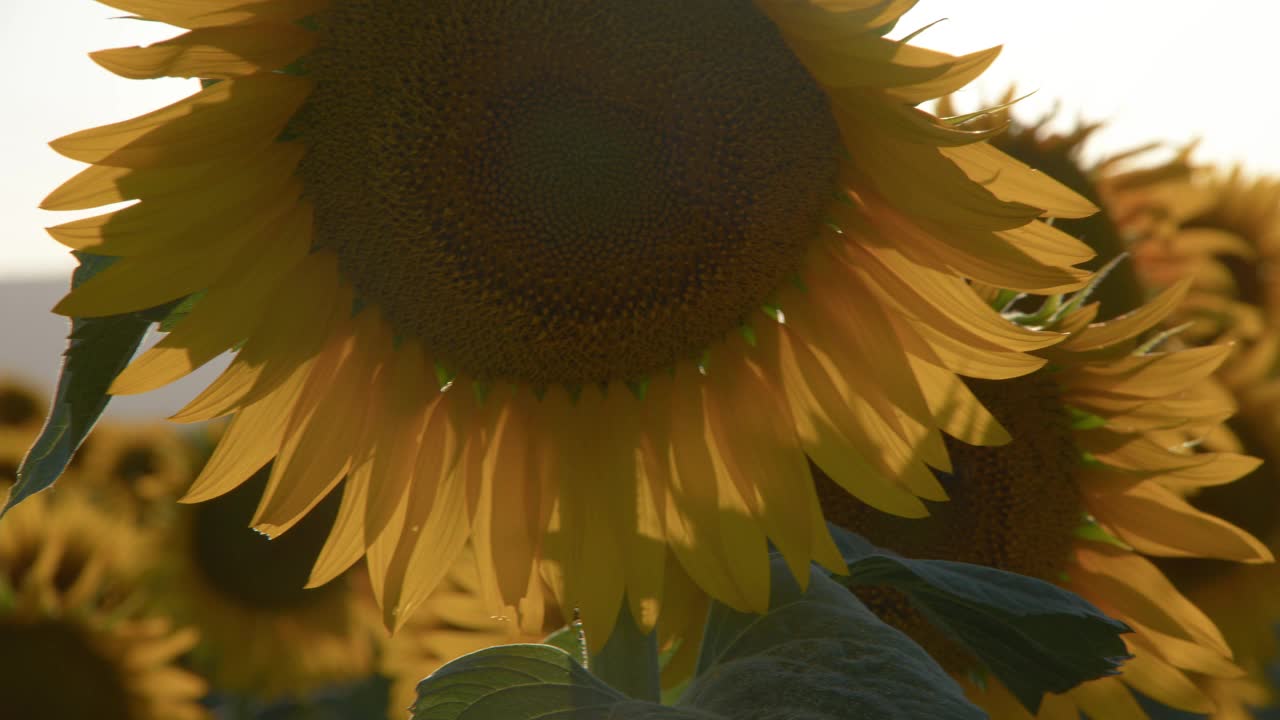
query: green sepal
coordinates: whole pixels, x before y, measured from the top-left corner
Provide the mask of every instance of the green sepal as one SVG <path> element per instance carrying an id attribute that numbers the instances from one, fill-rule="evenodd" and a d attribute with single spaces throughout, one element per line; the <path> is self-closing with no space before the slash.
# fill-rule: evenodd
<path id="1" fill-rule="evenodd" d="M 1073 534 L 1080 539 L 1110 545 L 1128 551 L 1133 551 L 1132 547 L 1108 531 L 1100 525 L 1091 517 L 1086 516 L 1082 520 L 1081 524 L 1074 529 Z"/>
<path id="2" fill-rule="evenodd" d="M 170 332 L 183 320 L 188 316 L 195 307 L 207 294 L 207 290 L 201 290 L 179 301 L 167 315 L 160 321 L 158 329 L 166 333 Z"/>
<path id="3" fill-rule="evenodd" d="M 1104 427 L 1107 423 L 1106 419 L 1093 413 L 1069 406 L 1067 408 L 1070 418 L 1070 429 L 1074 431 L 1090 430 Z"/>

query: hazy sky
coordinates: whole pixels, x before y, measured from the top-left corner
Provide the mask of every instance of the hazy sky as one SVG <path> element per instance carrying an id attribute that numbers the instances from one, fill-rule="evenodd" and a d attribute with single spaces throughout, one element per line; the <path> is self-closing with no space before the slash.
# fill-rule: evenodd
<path id="1" fill-rule="evenodd" d="M 1155 0 L 924 0 L 902 21 L 903 32 L 944 17 L 951 18 L 926 31 L 916 42 L 955 53 L 1003 43 L 1006 50 L 993 69 L 968 92 L 973 104 L 994 98 L 1011 82 L 1039 93 L 1022 104 L 1022 113 L 1034 118 L 1060 99 L 1065 120 L 1112 118 L 1112 125 L 1092 149 L 1092 155 L 1157 139 L 1181 142 L 1203 135 L 1200 158 L 1245 160 L 1254 170 L 1280 172 L 1280 143 L 1276 143 L 1275 91 L 1268 77 L 1277 65 L 1274 36 L 1280 4 L 1258 0 L 1220 0 L 1212 4 Z M 79 168 L 77 163 L 57 156 L 44 144 L 61 134 L 130 117 L 171 102 L 191 92 L 195 83 L 181 80 L 130 81 L 114 77 L 85 57 L 93 49 L 153 42 L 175 33 L 161 24 L 113 18 L 123 13 L 87 0 L 0 0 L 0 94 L 5 106 L 0 125 L 0 279 L 65 273 L 72 264 L 64 249 L 46 236 L 41 228 L 76 216 L 42 212 L 35 207 L 43 196 Z"/>

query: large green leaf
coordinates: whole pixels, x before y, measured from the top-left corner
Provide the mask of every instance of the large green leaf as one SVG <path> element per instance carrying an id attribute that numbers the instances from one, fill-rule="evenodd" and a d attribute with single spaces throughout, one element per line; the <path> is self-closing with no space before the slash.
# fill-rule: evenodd
<path id="1" fill-rule="evenodd" d="M 987 715 L 966 700 L 959 685 L 922 649 L 901 632 L 883 623 L 843 586 L 815 571 L 807 591 L 801 591 L 783 561 L 775 556 L 772 568 L 771 610 L 765 615 L 745 614 L 714 603 L 709 616 L 695 678 L 678 705 L 711 712 L 717 717 L 747 720 L 825 720 L 848 719 L 939 720 L 983 718 Z"/>
<path id="2" fill-rule="evenodd" d="M 702 671 L 674 707 L 632 699 L 595 677 L 561 649 L 544 645 L 521 645 L 492 648 L 468 655 L 447 665 L 419 684 L 413 720 L 529 720 L 553 718 L 563 720 L 850 720 L 889 718 L 897 720 L 976 720 L 986 715 L 966 700 L 958 685 L 918 646 L 900 632 L 883 623 L 843 587 L 824 576 L 816 575 L 807 591 L 801 591 L 780 559 L 774 560 L 772 610 L 764 616 L 740 613 L 718 604 L 711 610 Z"/>
<path id="3" fill-rule="evenodd" d="M 833 526 L 832 532 L 850 569 L 850 577 L 837 579 L 847 584 L 891 586 L 903 592 L 929 621 L 946 632 L 979 658 L 1034 715 L 1045 693 L 1060 693 L 1088 680 L 1117 673 L 1122 662 L 1129 657 L 1120 635 L 1132 631 L 1124 623 L 1110 618 L 1080 596 L 1047 582 L 983 566 L 940 560 L 907 559 L 877 547 L 855 534 Z"/>
<path id="4" fill-rule="evenodd" d="M 150 325 L 166 318 L 176 302 L 145 311 L 105 317 L 73 320 L 68 344 L 49 416 L 36 441 L 19 467 L 16 483 L 2 512 L 35 493 L 50 487 L 61 474 L 108 404 L 107 390 L 114 379 L 132 358 Z M 75 253 L 81 264 L 72 275 L 72 287 L 77 287 L 112 263 L 114 258 Z"/>
<path id="5" fill-rule="evenodd" d="M 490 648 L 467 655 L 444 666 L 418 685 L 418 699 L 413 708 L 413 720 L 531 720 L 553 716 L 559 720 L 692 720 L 714 717 L 630 699 L 592 675 L 561 649 L 547 645 L 510 645 Z"/>

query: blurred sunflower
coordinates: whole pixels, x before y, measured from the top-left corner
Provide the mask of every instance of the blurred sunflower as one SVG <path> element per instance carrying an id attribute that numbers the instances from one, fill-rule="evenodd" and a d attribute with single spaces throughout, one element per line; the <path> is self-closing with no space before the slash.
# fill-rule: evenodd
<path id="1" fill-rule="evenodd" d="M 560 626 L 559 618 L 552 616 L 536 632 L 522 630 L 514 618 L 493 616 L 481 597 L 479 579 L 473 553 L 468 549 L 461 554 L 458 562 L 427 600 L 388 642 L 379 663 L 380 672 L 392 680 L 389 708 L 391 720 L 403 720 L 417 698 L 416 689 L 418 682 L 446 663 L 465 654 L 496 645 L 519 643 L 539 643 L 547 636 L 549 629 Z"/>
<path id="2" fill-rule="evenodd" d="M 0 375 L 0 504 L 7 499 L 10 487 L 16 482 L 18 469 L 24 456 L 36 437 L 47 413 L 47 403 L 43 394 L 30 385 L 12 377 Z"/>
<path id="3" fill-rule="evenodd" d="M 196 460 L 191 446 L 170 425 L 154 424 L 103 423 L 94 429 L 79 455 L 74 483 L 96 502 L 114 512 L 121 512 L 138 521 L 150 522 L 157 511 L 167 511 L 166 503 L 176 500 L 190 484 L 193 478 Z"/>
<path id="4" fill-rule="evenodd" d="M 204 681 L 174 664 L 196 642 L 196 633 L 189 628 L 176 631 L 167 619 L 133 613 L 131 595 L 137 591 L 139 547 L 133 528 L 110 519 L 71 494 L 54 503 L 46 496 L 36 497 L 9 512 L 0 525 L 0 648 L 0 701 L 5 717 L 22 718 L 121 720 L 198 720 L 208 717 L 198 701 L 206 692 Z"/>
<path id="5" fill-rule="evenodd" d="M 1243 408 L 1248 413 L 1250 404 L 1273 405 L 1275 396 L 1257 394 L 1256 382 L 1264 379 L 1275 369 L 1280 336 L 1280 178 L 1246 176 L 1239 168 L 1227 172 L 1200 166 L 1190 177 L 1130 187 L 1113 201 L 1124 208 L 1124 219 L 1135 238 L 1134 259 L 1145 283 L 1160 288 L 1187 277 L 1192 279 L 1193 291 L 1176 314 L 1175 321 L 1192 323 L 1185 337 L 1194 342 L 1233 342 L 1238 348 L 1218 376 L 1236 391 Z"/>
<path id="6" fill-rule="evenodd" d="M 372 672 L 377 635 L 383 632 L 370 591 L 353 573 L 342 574 L 321 587 L 307 588 L 307 572 L 324 547 L 327 534 L 337 514 L 341 491 L 326 498 L 287 535 L 271 540 L 247 527 L 269 471 L 265 470 L 240 487 L 216 499 L 193 506 L 181 506 L 169 526 L 156 539 L 159 554 L 150 575 L 154 604 L 177 619 L 200 629 L 201 641 L 193 652 L 193 664 L 220 690 L 267 701 L 300 697 L 326 685 L 359 678 Z"/>
<path id="7" fill-rule="evenodd" d="M 1134 189 L 1125 199 L 1135 208 L 1134 219 L 1161 218 L 1163 223 L 1146 223 L 1136 255 L 1147 281 L 1161 286 L 1188 277 L 1196 290 L 1181 306 L 1182 318 L 1195 324 L 1190 339 L 1202 342 L 1234 342 L 1234 352 L 1217 374 L 1218 381 L 1235 397 L 1241 412 L 1228 423 L 1236 439 L 1250 453 L 1265 458 L 1264 464 L 1236 483 L 1199 490 L 1188 498 L 1195 507 L 1235 523 L 1261 538 L 1273 552 L 1280 547 L 1280 478 L 1275 469 L 1280 461 L 1280 380 L 1276 375 L 1277 346 L 1280 341 L 1280 288 L 1274 267 L 1280 256 L 1280 179 L 1247 177 L 1237 169 L 1226 173 L 1202 167 L 1189 181 Z M 1174 583 L 1216 620 L 1247 676 L 1240 678 L 1204 678 L 1201 685 L 1217 702 L 1216 720 L 1252 717 L 1245 708 L 1276 705 L 1280 697 L 1265 668 L 1278 654 L 1273 629 L 1280 620 L 1280 574 L 1274 566 L 1248 567 L 1206 560 L 1179 560 L 1162 563 Z"/>
<path id="8" fill-rule="evenodd" d="M 1076 719 L 1081 711 L 1096 719 L 1145 718 L 1126 685 L 1168 705 L 1195 712 L 1211 711 L 1214 703 L 1195 685 L 1194 676 L 1239 677 L 1227 643 L 1209 618 L 1177 590 L 1148 557 L 1208 557 L 1248 563 L 1270 562 L 1272 553 L 1250 534 L 1188 504 L 1181 495 L 1189 489 L 1226 484 L 1258 468 L 1257 459 L 1233 453 L 1192 452 L 1182 440 L 1187 435 L 1201 435 L 1231 415 L 1232 402 L 1204 384 L 1231 350 L 1223 346 L 1159 352 L 1137 338 L 1158 324 L 1185 297 L 1186 283 L 1171 288 L 1140 309 L 1107 322 L 1092 324 L 1098 305 L 1065 304 L 1048 326 L 1072 335 L 1067 341 L 1040 353 L 1051 364 L 1030 376 L 998 382 L 970 381 L 966 384 L 1015 438 L 1000 448 L 976 447 L 948 439 L 953 471 L 943 479 L 952 500 L 932 508 L 929 519 L 897 518 L 873 511 L 821 480 L 818 491 L 828 518 L 902 554 L 982 564 L 1054 582 L 1079 594 L 1136 631 L 1124 638 L 1134 658 L 1124 665 L 1120 677 L 1100 679 L 1045 699 L 1038 717 Z M 873 587 L 858 594 L 885 619 L 910 633 L 960 678 L 979 669 L 973 657 L 937 632 L 893 590 Z M 996 680 L 983 684 L 967 680 L 971 698 L 1001 720 L 1030 717 Z"/>
<path id="9" fill-rule="evenodd" d="M 0 375 L 0 437 L 21 437 L 28 440 L 32 439 L 38 432 L 48 411 L 47 403 L 43 394 L 30 385 L 13 378 Z"/>
<path id="10" fill-rule="evenodd" d="M 227 349 L 241 348 L 230 368 L 174 418 L 184 422 L 235 414 L 223 442 L 185 499 L 198 502 L 228 491 L 272 459 L 276 460 L 253 526 L 278 536 L 347 478 L 325 579 L 367 553 L 388 626 L 403 624 L 472 541 L 487 603 L 539 612 L 544 575 L 564 606 L 578 608 L 596 648 L 605 641 L 625 599 L 642 629 L 656 624 L 668 547 L 706 592 L 740 610 L 764 610 L 769 592 L 767 545 L 774 542 L 803 582 L 811 559 L 841 565 L 820 518 L 806 455 L 850 493 L 885 511 L 916 517 L 945 494 L 927 466 L 949 470 L 940 430 L 973 444 L 1003 443 L 1008 437 L 962 387 L 955 373 L 991 379 L 1025 375 L 1044 362 L 1027 354 L 1060 338 L 1007 324 L 976 297 L 965 278 L 1026 291 L 1055 292 L 1081 287 L 1090 249 L 1037 219 L 1089 215 L 1094 205 L 981 141 L 991 133 L 959 131 L 913 106 L 961 87 L 987 67 L 998 48 L 956 58 L 884 38 L 911 0 L 506 2 L 498 0 L 111 0 L 107 4 L 192 31 L 154 46 L 95 52 L 97 62 L 124 77 L 184 76 L 215 80 L 194 96 L 147 115 L 54 140 L 57 152 L 93 165 L 46 198 L 45 209 L 77 209 L 136 199 L 134 206 L 50 229 L 71 248 L 121 259 L 67 296 L 55 310 L 76 317 L 106 316 L 198 295 L 193 311 L 116 379 L 113 393 L 144 392 L 176 379 Z"/>
<path id="11" fill-rule="evenodd" d="M 17 471 L 25 454 L 31 443 L 32 438 L 23 436 L 12 436 L 0 432 L 0 503 L 6 499 L 10 488 L 17 481 Z"/>

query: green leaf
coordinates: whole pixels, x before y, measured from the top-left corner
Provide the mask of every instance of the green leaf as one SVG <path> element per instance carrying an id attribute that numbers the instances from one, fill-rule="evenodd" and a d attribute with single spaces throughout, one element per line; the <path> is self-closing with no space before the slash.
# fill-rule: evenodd
<path id="1" fill-rule="evenodd" d="M 715 717 L 630 699 L 592 675 L 561 649 L 547 645 L 511 645 L 490 648 L 467 655 L 446 665 L 418 684 L 418 700 L 413 707 L 412 720 L 531 720 L 553 716 L 558 720 L 707 720 Z"/>
<path id="2" fill-rule="evenodd" d="M 72 321 L 69 341 L 49 416 L 39 435 L 18 470 L 16 483 L 1 514 L 27 497 L 51 486 L 67 466 L 75 452 L 104 411 L 110 398 L 106 393 L 112 381 L 132 358 L 150 325 L 164 318 L 177 303 L 171 303 L 150 310 L 99 318 L 79 318 Z M 112 264 L 115 258 L 76 253 L 81 265 L 73 272 L 72 287 L 77 287 Z"/>
<path id="3" fill-rule="evenodd" d="M 580 628 L 574 625 L 568 625 L 557 630 L 543 639 L 541 643 L 558 648 L 575 659 L 581 661 L 587 657 L 587 651 Z"/>
<path id="4" fill-rule="evenodd" d="M 877 547 L 855 534 L 832 525 L 832 532 L 850 568 L 850 577 L 837 579 L 847 584 L 889 586 L 903 592 L 929 621 L 948 633 L 986 665 L 1034 716 L 1045 693 L 1061 693 L 1087 680 L 1117 674 L 1121 663 L 1129 656 L 1120 635 L 1131 631 L 1126 624 L 1110 618 L 1080 596 L 1047 582 L 983 566 L 940 560 L 907 559 Z"/>
<path id="5" fill-rule="evenodd" d="M 847 589 L 816 572 L 807 591 L 801 591 L 781 558 L 773 559 L 772 610 L 764 615 L 745 614 L 713 603 L 700 661 L 700 672 L 674 706 L 631 699 L 581 667 L 568 653 L 548 645 L 517 645 L 485 649 L 449 663 L 418 685 L 418 701 L 413 708 L 413 720 L 750 720 L 852 720 L 890 718 L 897 720 L 977 720 L 987 716 L 965 699 L 957 683 L 908 637 L 882 622 Z"/>
<path id="6" fill-rule="evenodd" d="M 897 720 L 939 720 L 985 718 L 986 714 L 966 700 L 960 687 L 927 653 L 904 634 L 881 621 L 846 588 L 816 571 L 806 592 L 800 590 L 783 560 L 775 556 L 772 565 L 771 611 L 764 615 L 745 614 L 714 602 L 707 623 L 695 678 L 678 703 L 719 717 L 746 720 L 893 718 Z"/>

